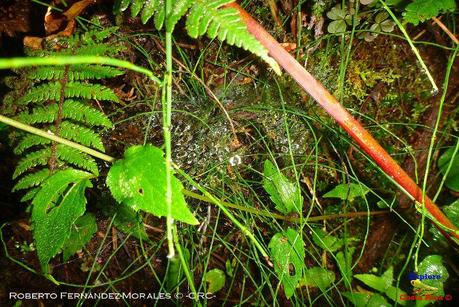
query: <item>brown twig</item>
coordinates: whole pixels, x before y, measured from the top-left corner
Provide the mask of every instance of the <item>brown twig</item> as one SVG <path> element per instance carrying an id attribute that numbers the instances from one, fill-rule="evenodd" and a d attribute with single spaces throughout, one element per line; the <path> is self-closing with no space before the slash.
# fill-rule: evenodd
<path id="1" fill-rule="evenodd" d="M 459 45 L 459 41 L 451 31 L 445 26 L 443 22 L 442 22 L 438 19 L 435 17 L 433 17 L 432 20 L 448 35 L 454 43 Z"/>
<path id="2" fill-rule="evenodd" d="M 355 140 L 362 150 L 368 154 L 384 172 L 400 185 L 400 188 L 418 202 L 423 204 L 429 213 L 442 225 L 451 230 L 447 231 L 439 228 L 445 236 L 459 238 L 459 233 L 456 233 L 457 228 L 445 215 L 433 201 L 426 195 L 422 191 L 412 179 L 357 120 L 339 103 L 337 99 L 326 90 L 322 84 L 318 81 L 300 64 L 250 15 L 240 6 L 236 2 L 226 5 L 238 10 L 250 33 L 256 37 L 259 42 L 267 48 L 270 54 L 305 91 L 309 93 L 328 114 L 333 117 L 338 124 Z"/>

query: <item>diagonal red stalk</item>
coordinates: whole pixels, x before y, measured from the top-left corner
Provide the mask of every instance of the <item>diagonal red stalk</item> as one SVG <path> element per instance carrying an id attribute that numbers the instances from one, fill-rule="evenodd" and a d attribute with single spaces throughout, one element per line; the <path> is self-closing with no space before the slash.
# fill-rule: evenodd
<path id="1" fill-rule="evenodd" d="M 424 204 L 429 213 L 441 224 L 446 227 L 453 230 L 448 233 L 439 228 L 446 237 L 453 236 L 459 240 L 459 234 L 453 232 L 457 229 L 432 200 L 426 194 L 423 198 L 422 191 L 410 177 L 359 122 L 338 102 L 336 98 L 327 91 L 319 81 L 318 81 L 283 48 L 268 32 L 241 7 L 236 2 L 226 5 L 238 10 L 242 19 L 246 24 L 250 33 L 256 37 L 268 50 L 271 57 L 275 59 L 282 68 L 307 92 L 311 95 L 328 114 L 334 118 L 337 122 L 382 169 L 388 175 L 396 182 L 410 195 L 417 201 Z"/>

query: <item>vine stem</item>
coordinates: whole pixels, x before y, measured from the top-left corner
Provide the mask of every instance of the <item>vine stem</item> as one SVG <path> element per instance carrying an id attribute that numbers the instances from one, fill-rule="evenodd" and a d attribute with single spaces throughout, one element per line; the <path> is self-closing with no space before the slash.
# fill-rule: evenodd
<path id="1" fill-rule="evenodd" d="M 30 66 L 58 66 L 82 64 L 98 64 L 111 66 L 128 69 L 134 71 L 141 73 L 147 76 L 152 80 L 159 84 L 162 83 L 160 79 L 155 76 L 153 72 L 145 68 L 138 66 L 127 61 L 107 57 L 95 56 L 55 56 L 43 58 L 39 57 L 21 58 L 8 58 L 0 60 L 0 69 L 5 69 L 18 68 Z"/>
<path id="2" fill-rule="evenodd" d="M 172 28 L 166 27 L 165 41 L 166 47 L 166 73 L 164 83 L 162 100 L 163 122 L 163 130 L 165 150 L 166 182 L 166 188 L 165 199 L 167 210 L 166 223 L 166 227 L 168 246 L 169 251 L 167 257 L 171 259 L 175 257 L 173 233 L 174 221 L 172 215 L 172 157 L 171 134 L 172 95 L 172 72 L 173 68 L 172 59 Z M 165 0 L 165 12 L 166 16 L 170 17 L 172 9 L 172 0 Z"/>
<path id="3" fill-rule="evenodd" d="M 115 158 L 100 152 L 79 144 L 55 135 L 51 132 L 47 132 L 19 122 L 10 118 L 4 116 L 0 114 L 0 122 L 14 127 L 33 134 L 43 137 L 55 142 L 66 145 L 73 148 L 110 163 L 114 162 Z"/>
<path id="4" fill-rule="evenodd" d="M 249 32 L 256 37 L 259 42 L 268 50 L 270 54 L 305 91 L 334 119 L 357 143 L 393 181 L 397 183 L 402 190 L 413 199 L 423 204 L 430 214 L 441 224 L 451 230 L 447 231 L 437 227 L 446 237 L 452 236 L 459 239 L 459 234 L 455 232 L 457 228 L 445 215 L 435 203 L 429 198 L 400 166 L 359 122 L 338 102 L 336 98 L 327 91 L 322 84 L 318 81 L 300 64 L 249 14 L 240 6 L 234 2 L 226 5 L 236 9 L 247 26 Z"/>

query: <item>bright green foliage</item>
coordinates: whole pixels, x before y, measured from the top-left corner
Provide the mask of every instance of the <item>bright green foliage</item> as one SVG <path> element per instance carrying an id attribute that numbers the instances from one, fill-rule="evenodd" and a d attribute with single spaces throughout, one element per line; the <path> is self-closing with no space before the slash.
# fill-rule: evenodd
<path id="1" fill-rule="evenodd" d="M 290 228 L 285 231 L 275 234 L 272 238 L 269 244 L 269 248 L 271 252 L 271 257 L 274 265 L 274 269 L 283 286 L 286 297 L 289 298 L 294 294 L 296 288 L 301 280 L 304 263 L 305 252 L 304 243 L 300 234 L 296 231 Z"/>
<path id="2" fill-rule="evenodd" d="M 320 267 L 314 267 L 306 270 L 305 269 L 304 276 L 300 282 L 299 286 L 317 287 L 323 291 L 327 289 L 335 280 L 335 275 L 333 272 Z"/>
<path id="3" fill-rule="evenodd" d="M 93 64 L 84 65 L 52 66 L 45 66 L 22 69 L 15 72 L 20 76 L 16 78 L 21 85 L 15 85 L 13 79 L 8 82 L 13 90 L 6 96 L 4 103 L 13 105 L 12 109 L 16 110 L 12 116 L 17 120 L 94 149 L 104 151 L 101 137 L 97 131 L 98 127 L 111 128 L 112 124 L 105 114 L 93 106 L 91 100 L 119 102 L 119 99 L 111 89 L 94 81 L 120 75 L 124 72 L 112 67 Z M 70 166 L 98 175 L 98 167 L 94 159 L 88 155 L 66 146 L 54 144 L 49 140 L 32 134 L 17 132 L 14 141 L 16 142 L 15 153 L 23 156 L 18 164 L 13 176 L 18 181 L 13 191 L 26 190 L 39 186 L 52 173 Z M 48 50 L 30 51 L 31 55 L 39 56 L 68 55 L 76 54 L 81 55 L 115 56 L 121 49 L 118 43 L 112 41 L 108 42 L 116 28 L 90 30 L 84 34 L 58 40 L 59 48 Z M 37 192 L 33 191 L 24 195 L 23 200 L 31 200 Z"/>
<path id="4" fill-rule="evenodd" d="M 438 279 L 423 279 L 419 283 L 411 282 L 414 287 L 415 291 L 417 287 L 422 293 L 424 289 L 425 290 L 429 291 L 436 288 L 432 294 L 437 295 L 445 295 L 443 287 L 444 283 L 449 277 L 448 271 L 443 264 L 442 256 L 438 255 L 430 255 L 425 257 L 419 265 L 417 274 L 420 275 L 428 274 L 429 275 L 438 275 L 441 277 Z"/>
<path id="5" fill-rule="evenodd" d="M 328 234 L 324 231 L 321 229 L 317 228 L 312 230 L 312 238 L 315 244 L 320 247 L 329 252 L 334 252 L 340 249 L 344 244 L 343 240 L 335 236 L 330 235 Z"/>
<path id="6" fill-rule="evenodd" d="M 72 227 L 71 232 L 69 237 L 66 241 L 63 247 L 63 262 L 67 261 L 70 257 L 83 248 L 90 240 L 97 230 L 97 225 L 95 216 L 89 213 L 87 213 L 76 220 L 76 221 Z"/>
<path id="7" fill-rule="evenodd" d="M 266 160 L 264 164 L 264 172 L 263 187 L 269 194 L 271 199 L 274 203 L 277 210 L 284 214 L 288 214 L 292 212 L 301 212 L 303 205 L 303 200 L 300 189 L 298 184 L 293 183 L 289 181 L 271 161 Z"/>
<path id="8" fill-rule="evenodd" d="M 393 281 L 393 268 L 391 267 L 385 272 L 384 272 L 382 276 L 378 276 L 371 274 L 358 274 L 354 275 L 355 278 L 361 281 L 368 286 L 376 290 L 385 295 L 398 304 L 403 306 L 406 305 L 406 301 L 400 299 L 400 295 L 406 295 L 406 293 L 398 288 L 397 288 L 392 285 Z"/>
<path id="9" fill-rule="evenodd" d="M 409 23 L 416 25 L 439 15 L 440 14 L 450 12 L 454 12 L 456 5 L 455 0 L 414 0 L 406 6 L 404 14 L 404 20 Z"/>
<path id="10" fill-rule="evenodd" d="M 48 262 L 57 254 L 71 234 L 72 228 L 76 220 L 85 213 L 86 198 L 84 194 L 86 188 L 91 187 L 89 179 L 94 176 L 89 173 L 72 169 L 68 169 L 59 171 L 47 179 L 42 185 L 42 187 L 33 199 L 32 217 L 33 231 L 38 256 L 42 269 L 45 273 L 49 272 Z"/>
<path id="11" fill-rule="evenodd" d="M 222 270 L 218 269 L 213 269 L 205 273 L 203 280 L 208 283 L 207 290 L 207 292 L 214 293 L 218 292 L 220 290 L 224 287 L 226 278 L 225 274 Z"/>
<path id="12" fill-rule="evenodd" d="M 112 166 L 107 176 L 107 183 L 113 196 L 119 203 L 123 203 L 136 211 L 141 210 L 145 211 L 159 217 L 167 216 L 166 195 L 166 167 L 163 153 L 160 149 L 150 145 L 143 146 L 133 146 L 127 149 L 124 155 L 124 159 L 116 161 Z M 182 193 L 183 187 L 181 183 L 174 175 L 172 178 L 172 218 L 195 226 L 198 222 L 188 208 Z"/>
<path id="13" fill-rule="evenodd" d="M 459 192 L 459 152 L 456 147 L 451 147 L 443 153 L 440 157 L 438 161 L 438 166 L 442 174 L 446 176 L 445 183 L 447 187 L 456 192 Z M 459 148 L 459 143 L 455 146 Z"/>
<path id="14" fill-rule="evenodd" d="M 194 38 L 207 34 L 211 38 L 217 38 L 222 41 L 226 41 L 228 44 L 240 47 L 260 57 L 274 69 L 276 73 L 281 74 L 280 69 L 276 61 L 269 56 L 266 48 L 249 33 L 237 10 L 233 8 L 223 7 L 228 4 L 234 2 L 234 0 L 172 0 L 172 9 L 171 16 L 165 17 L 164 0 L 153 0 L 149 1 L 139 0 L 122 0 L 119 6 L 119 11 L 124 11 L 131 5 L 131 16 L 136 17 L 140 12 L 142 22 L 145 23 L 153 16 L 156 29 L 160 30 L 165 23 L 167 31 L 172 31 L 178 21 L 187 13 L 186 27 L 189 35 Z"/>
<path id="15" fill-rule="evenodd" d="M 369 192 L 368 188 L 362 185 L 353 183 L 349 183 L 351 184 L 340 184 L 336 186 L 330 191 L 323 195 L 322 197 L 327 198 L 338 198 L 342 200 L 347 200 L 352 201 L 354 198 L 359 197 L 363 197 Z"/>

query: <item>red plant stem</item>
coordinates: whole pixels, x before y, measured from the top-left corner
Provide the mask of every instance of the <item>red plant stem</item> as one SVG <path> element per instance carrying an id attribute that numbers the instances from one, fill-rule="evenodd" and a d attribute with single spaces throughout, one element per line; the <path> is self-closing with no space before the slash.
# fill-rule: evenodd
<path id="1" fill-rule="evenodd" d="M 338 102 L 336 98 L 327 91 L 319 81 L 318 81 L 301 65 L 255 20 L 244 9 L 235 2 L 227 5 L 238 10 L 242 19 L 246 24 L 250 33 L 256 37 L 263 46 L 267 48 L 271 57 L 275 59 L 298 84 L 315 99 L 324 110 L 335 119 L 340 126 L 358 143 L 362 150 L 368 154 L 381 168 L 388 175 L 396 182 L 410 195 L 417 201 L 424 204 L 429 213 L 440 223 L 446 227 L 455 231 L 457 229 L 451 222 L 426 194 L 423 198 L 422 191 L 410 177 L 359 122 Z M 448 233 L 459 240 L 459 235 L 452 231 Z M 448 236 L 443 230 L 442 232 Z"/>

